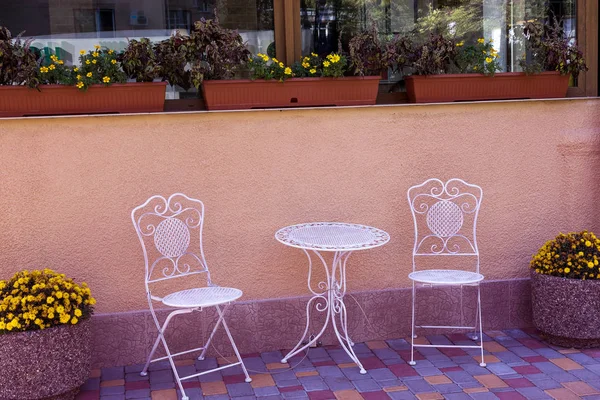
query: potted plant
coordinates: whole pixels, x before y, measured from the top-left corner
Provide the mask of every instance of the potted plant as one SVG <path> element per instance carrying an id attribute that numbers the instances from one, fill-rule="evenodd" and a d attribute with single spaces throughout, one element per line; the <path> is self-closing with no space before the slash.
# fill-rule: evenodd
<path id="1" fill-rule="evenodd" d="M 440 34 L 431 34 L 427 41 L 420 45 L 415 45 L 412 59 L 413 75 L 405 77 L 408 99 L 413 103 L 482 100 L 545 98 L 566 97 L 570 75 L 576 79 L 580 71 L 587 70 L 582 54 L 577 48 L 571 44 L 558 23 L 547 25 L 532 20 L 525 25 L 524 30 L 526 41 L 527 55 L 520 63 L 525 72 L 498 73 L 500 67 L 497 59 L 498 53 L 493 47 L 492 41 L 481 38 L 471 44 L 447 38 Z"/>
<path id="2" fill-rule="evenodd" d="M 333 53 L 322 59 L 315 54 L 305 57 L 299 62 L 290 66 L 266 54 L 259 54 L 252 58 L 240 36 L 236 31 L 222 28 L 216 20 L 201 20 L 196 23 L 189 37 L 189 61 L 191 66 L 190 79 L 193 85 L 201 88 L 206 106 L 210 110 L 220 110 L 283 107 L 375 104 L 379 77 L 350 77 L 344 75 L 349 67 L 345 55 Z M 250 79 L 231 79 L 240 77 L 244 70 L 248 73 Z"/>
<path id="3" fill-rule="evenodd" d="M 123 71 L 118 54 L 113 50 L 96 45 L 94 50 L 80 52 L 80 66 L 68 66 L 55 55 L 38 63 L 33 52 L 29 47 L 30 41 L 22 41 L 19 35 L 14 41 L 6 28 L 0 28 L 0 89 L 0 117 L 35 115 L 81 114 L 104 113 L 151 112 L 163 111 L 166 84 L 161 82 L 151 83 L 144 82 L 126 83 L 127 76 Z M 130 44 L 121 60 L 128 62 L 128 67 L 135 79 L 146 78 L 140 71 L 134 71 L 136 64 L 130 60 L 137 54 L 142 56 L 146 43 L 135 42 Z"/>
<path id="4" fill-rule="evenodd" d="M 550 343 L 561 346 L 582 348 L 587 347 L 596 347 L 600 345 L 600 240 L 591 232 L 584 231 L 577 233 L 559 234 L 556 238 L 545 243 L 531 260 L 531 274 L 533 321 L 536 326 Z"/>
<path id="5" fill-rule="evenodd" d="M 3 364 L 0 370 L 0 398 L 8 400 L 37 399 L 73 399 L 81 386 L 88 379 L 91 366 L 91 338 L 90 319 L 95 301 L 85 282 L 80 285 L 68 278 L 49 269 L 17 272 L 9 281 L 0 280 L 0 355 Z"/>

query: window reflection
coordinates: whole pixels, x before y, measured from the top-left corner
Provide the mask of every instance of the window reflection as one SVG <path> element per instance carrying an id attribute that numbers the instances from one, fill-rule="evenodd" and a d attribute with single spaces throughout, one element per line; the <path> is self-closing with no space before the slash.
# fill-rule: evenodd
<path id="1" fill-rule="evenodd" d="M 505 71 L 520 71 L 518 60 L 522 57 L 524 52 L 522 27 L 526 20 L 548 20 L 554 16 L 560 20 L 567 36 L 575 38 L 576 28 L 576 13 L 575 0 L 381 0 L 301 0 L 302 39 L 303 39 L 302 51 L 304 55 L 313 52 L 324 55 L 336 50 L 340 44 L 345 50 L 351 37 L 358 32 L 366 30 L 375 25 L 383 39 L 391 37 L 395 34 L 415 33 L 419 37 L 425 37 L 431 32 L 437 32 L 463 40 L 473 40 L 480 37 L 492 39 Z"/>

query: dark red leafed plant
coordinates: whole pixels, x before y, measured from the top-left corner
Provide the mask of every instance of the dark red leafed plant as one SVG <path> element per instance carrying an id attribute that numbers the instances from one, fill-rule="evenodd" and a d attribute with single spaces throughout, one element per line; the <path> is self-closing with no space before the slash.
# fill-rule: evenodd
<path id="1" fill-rule="evenodd" d="M 25 40 L 21 39 L 22 33 L 13 38 L 11 32 L 5 27 L 0 26 L 0 85 L 25 85 L 29 87 L 34 88 L 39 85 L 38 74 L 38 65 L 36 57 L 30 46 L 32 39 Z"/>

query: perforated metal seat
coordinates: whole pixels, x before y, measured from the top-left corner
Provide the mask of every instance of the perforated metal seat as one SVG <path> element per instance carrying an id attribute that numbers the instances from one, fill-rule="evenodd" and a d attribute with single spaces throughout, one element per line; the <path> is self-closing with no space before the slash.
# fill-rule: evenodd
<path id="1" fill-rule="evenodd" d="M 231 302 L 241 297 L 243 293 L 239 289 L 224 287 L 204 287 L 202 288 L 197 288 L 180 291 L 167 295 L 162 299 L 162 303 L 169 307 L 184 308 L 200 308 L 214 306 Z"/>
<path id="2" fill-rule="evenodd" d="M 460 270 L 423 270 L 419 271 L 413 272 L 408 275 L 410 279 L 416 282 L 428 284 L 447 285 L 463 285 L 477 283 L 483 280 L 484 276 L 478 273 Z"/>

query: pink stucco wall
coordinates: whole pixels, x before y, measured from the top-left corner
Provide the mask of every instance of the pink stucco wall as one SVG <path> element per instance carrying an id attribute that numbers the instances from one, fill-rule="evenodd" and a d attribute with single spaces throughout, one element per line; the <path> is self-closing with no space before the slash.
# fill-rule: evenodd
<path id="1" fill-rule="evenodd" d="M 561 230 L 600 229 L 598 170 L 600 166 L 600 98 L 547 101 L 240 112 L 17 119 L 0 121 L 0 280 L 23 268 L 50 267 L 89 283 L 98 299 L 97 312 L 114 312 L 145 309 L 142 254 L 128 213 L 151 195 L 181 191 L 205 201 L 205 253 L 216 283 L 242 288 L 246 299 L 264 299 L 306 294 L 306 261 L 301 251 L 280 245 L 272 236 L 277 229 L 290 224 L 323 220 L 352 222 L 376 226 L 389 232 L 393 240 L 381 248 L 356 253 L 349 261 L 349 291 L 408 287 L 412 225 L 405 195 L 407 187 L 431 177 L 460 177 L 484 187 L 484 198 L 479 220 L 479 236 L 483 273 L 490 279 L 526 278 L 529 257 L 545 241 Z"/>

